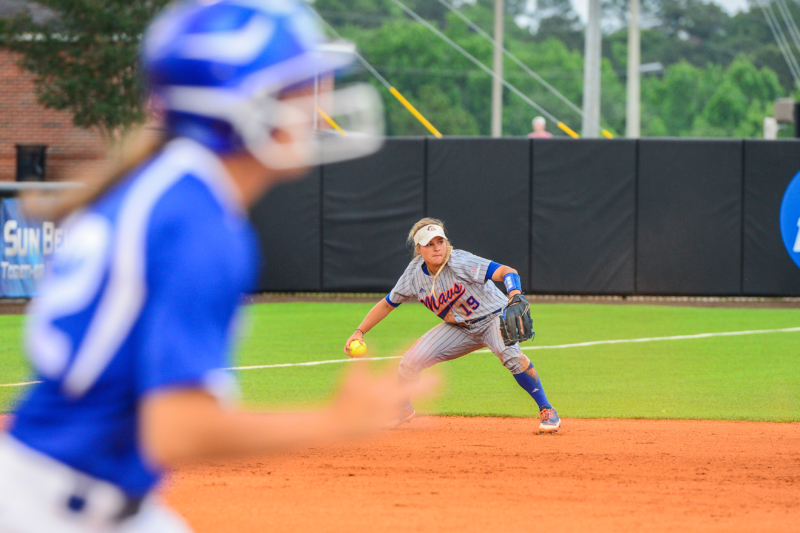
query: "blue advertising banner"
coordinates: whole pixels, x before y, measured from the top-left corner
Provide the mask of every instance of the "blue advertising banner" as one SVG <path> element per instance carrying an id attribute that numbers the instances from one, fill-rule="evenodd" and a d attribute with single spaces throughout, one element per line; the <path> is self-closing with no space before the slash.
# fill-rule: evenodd
<path id="1" fill-rule="evenodd" d="M 800 171 L 792 180 L 787 188 L 782 201 L 780 213 L 780 224 L 782 237 L 784 245 L 792 260 L 800 267 Z"/>
<path id="2" fill-rule="evenodd" d="M 0 297 L 35 297 L 37 283 L 44 275 L 46 264 L 52 256 L 53 252 L 65 243 L 65 231 L 49 221 L 27 221 L 22 215 L 17 199 L 5 199 L 0 202 L 0 228 L 2 232 L 2 245 L 0 257 Z"/>

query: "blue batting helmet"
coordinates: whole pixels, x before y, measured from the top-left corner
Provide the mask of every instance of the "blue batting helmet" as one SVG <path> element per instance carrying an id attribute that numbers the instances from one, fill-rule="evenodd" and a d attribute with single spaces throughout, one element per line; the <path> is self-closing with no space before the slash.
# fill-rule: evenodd
<path id="1" fill-rule="evenodd" d="M 189 137 L 221 154 L 246 149 L 268 166 L 281 167 L 280 147 L 270 146 L 270 134 L 273 129 L 311 121 L 296 105 L 290 110 L 280 100 L 281 91 L 307 83 L 351 65 L 355 58 L 354 49 L 349 43 L 329 43 L 321 32 L 310 9 L 302 3 L 292 0 L 226 0 L 210 1 L 191 0 L 181 2 L 166 10 L 152 23 L 145 36 L 143 44 L 143 64 L 150 90 L 164 108 L 165 127 L 172 135 Z M 343 143 L 340 150 L 325 150 L 312 144 L 314 139 L 303 139 L 303 151 L 307 154 L 306 163 L 316 163 L 323 151 L 334 161 L 372 152 L 379 146 L 382 127 L 379 99 L 374 91 L 362 87 L 345 94 L 347 102 L 338 106 L 357 119 L 350 121 L 363 127 L 358 142 Z M 318 108 L 316 99 L 306 106 L 314 114 Z"/>

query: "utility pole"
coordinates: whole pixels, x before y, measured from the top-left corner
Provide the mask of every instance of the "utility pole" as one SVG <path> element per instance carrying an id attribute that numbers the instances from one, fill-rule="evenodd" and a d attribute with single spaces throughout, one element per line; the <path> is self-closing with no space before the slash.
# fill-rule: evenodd
<path id="1" fill-rule="evenodd" d="M 627 91 L 626 120 L 626 138 L 640 138 L 640 72 L 641 52 L 639 23 L 640 9 L 640 0 L 630 0 L 630 15 L 628 39 Z"/>
<path id="2" fill-rule="evenodd" d="M 585 138 L 597 138 L 599 134 L 600 106 L 600 70 L 601 48 L 600 15 L 600 0 L 589 0 L 589 8 L 585 39 L 583 110 L 582 133 Z"/>
<path id="3" fill-rule="evenodd" d="M 502 108 L 503 88 L 501 81 L 503 74 L 503 55 L 502 48 L 504 40 L 504 0 L 495 0 L 494 7 L 494 39 L 496 43 L 494 47 L 493 62 L 493 70 L 495 74 L 492 84 L 492 104 L 491 133 L 492 137 L 502 137 Z"/>

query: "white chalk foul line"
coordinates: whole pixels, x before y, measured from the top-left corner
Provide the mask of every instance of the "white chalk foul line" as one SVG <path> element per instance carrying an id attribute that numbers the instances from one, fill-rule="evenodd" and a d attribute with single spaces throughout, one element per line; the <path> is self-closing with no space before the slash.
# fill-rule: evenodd
<path id="1" fill-rule="evenodd" d="M 0 384 L 0 387 L 15 387 L 29 385 L 41 383 L 41 381 L 31 381 L 29 382 L 12 383 L 8 384 Z"/>
<path id="2" fill-rule="evenodd" d="M 338 363 L 345 363 L 357 361 L 373 361 L 393 359 L 399 359 L 403 356 L 392 356 L 388 357 L 355 358 L 318 361 L 294 363 L 248 366 L 226 368 L 226 370 L 252 370 L 257 369 L 280 368 L 291 367 L 314 366 Z"/>
<path id="3" fill-rule="evenodd" d="M 525 350 L 559 349 L 612 344 L 637 343 L 645 342 L 668 341 L 707 338 L 715 337 L 734 336 L 774 333 L 783 333 L 800 332 L 800 327 L 795 327 L 791 328 L 787 328 L 763 330 L 753 330 L 726 332 L 708 333 L 673 336 L 627 339 L 596 341 L 560 345 L 540 346 L 531 346 L 521 348 Z M 482 350 L 479 352 L 489 352 L 489 350 Z"/>
<path id="4" fill-rule="evenodd" d="M 687 335 L 626 339 L 606 340 L 557 345 L 541 346 L 526 346 L 521 350 L 541 350 L 560 349 L 619 344 L 684 340 L 731 336 L 739 336 L 759 334 L 800 332 L 800 327 L 759 330 L 751 330 L 727 332 L 706 333 Z M 388 357 L 354 358 L 293 363 L 232 367 L 226 370 L 248 370 L 278 368 L 314 366 L 329 364 L 346 363 L 360 361 L 374 361 L 396 359 L 402 358 L 402 356 L 390 356 Z M 0 387 L 15 387 L 41 383 L 38 381 L 16 383 L 0 384 Z M 492 353 L 487 348 L 472 353 Z"/>

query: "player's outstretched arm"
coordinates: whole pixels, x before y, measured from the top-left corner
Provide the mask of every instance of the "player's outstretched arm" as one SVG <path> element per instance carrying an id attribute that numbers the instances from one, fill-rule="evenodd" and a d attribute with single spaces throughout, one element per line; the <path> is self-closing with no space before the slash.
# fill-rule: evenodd
<path id="1" fill-rule="evenodd" d="M 411 393 L 408 389 L 399 386 L 394 371 L 376 378 L 369 377 L 363 368 L 349 372 L 333 403 L 328 407 L 317 410 L 275 413 L 249 412 L 228 407 L 201 388 L 180 388 L 159 390 L 148 394 L 140 405 L 140 439 L 146 454 L 158 465 L 172 467 L 184 462 L 217 457 L 256 454 L 331 440 L 359 436 L 383 428 L 396 415 L 397 405 Z M 417 393 L 429 393 L 435 384 L 435 377 L 416 386 Z"/>
<path id="2" fill-rule="evenodd" d="M 394 308 L 385 299 L 381 299 L 368 313 L 356 330 L 347 340 L 345 344 L 344 351 L 347 356 L 351 357 L 350 348 L 350 343 L 354 340 L 358 340 L 363 343 L 363 335 L 369 331 L 384 319 Z"/>

